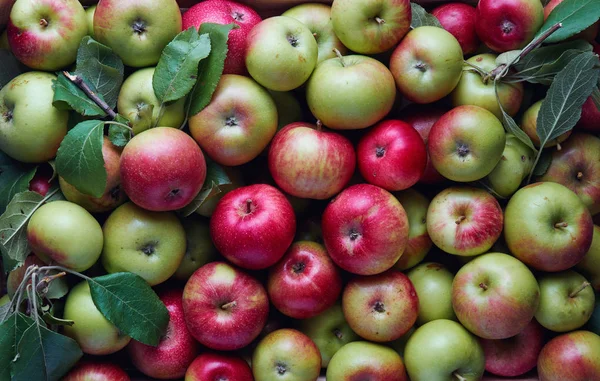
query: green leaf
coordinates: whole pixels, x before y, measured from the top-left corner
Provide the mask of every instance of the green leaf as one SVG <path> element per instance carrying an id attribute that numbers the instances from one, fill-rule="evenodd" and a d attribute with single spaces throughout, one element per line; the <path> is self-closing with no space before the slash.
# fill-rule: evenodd
<path id="1" fill-rule="evenodd" d="M 103 117 L 107 114 L 93 101 L 75 84 L 65 77 L 63 73 L 59 73 L 57 80 L 54 80 L 53 85 L 54 94 L 53 101 L 53 105 L 58 108 L 64 110 L 68 110 L 72 109 L 85 116 L 99 116 Z M 102 98 L 100 94 L 97 95 Z"/>
<path id="2" fill-rule="evenodd" d="M 199 69 L 199 77 L 195 87 L 189 100 L 188 116 L 197 114 L 209 104 L 222 75 L 224 67 L 224 63 L 228 50 L 228 37 L 230 30 L 240 27 L 233 23 L 225 25 L 210 23 L 203 23 L 200 27 L 200 33 L 203 34 L 207 33 L 210 37 L 211 45 L 211 51 L 207 59 L 201 61 Z"/>
<path id="3" fill-rule="evenodd" d="M 9 315 L 10 317 L 11 303 L 9 302 L 2 305 L 0 307 L 0 323 L 4 322 L 8 317 Z"/>
<path id="4" fill-rule="evenodd" d="M 9 50 L 0 49 L 0 89 L 3 87 L 13 79 L 19 75 L 29 70 L 25 65 L 21 64 Z"/>
<path id="5" fill-rule="evenodd" d="M 12 362 L 16 355 L 16 349 L 25 331 L 34 323 L 33 319 L 21 313 L 14 313 L 0 324 L 0 380 L 11 380 L 11 368 Z"/>
<path id="6" fill-rule="evenodd" d="M 77 64 L 75 74 L 82 77 L 89 84 L 91 84 L 98 94 L 102 95 L 107 104 L 112 108 L 116 107 L 118 95 L 123 81 L 124 73 L 124 66 L 122 60 L 108 47 L 96 41 L 89 36 L 85 36 L 81 42 L 77 54 Z"/>
<path id="7" fill-rule="evenodd" d="M 18 346 L 18 351 L 19 357 L 13 364 L 13 381 L 48 380 L 58 380 L 66 374 L 77 362 L 81 358 L 83 354 L 77 342 L 70 338 L 52 331 L 41 325 L 33 324 L 24 332 Z"/>
<path id="8" fill-rule="evenodd" d="M 169 321 L 169 314 L 165 306 L 145 280 L 136 274 L 125 272 L 106 275 L 88 280 L 93 301 L 100 312 L 122 332 L 136 340 L 148 345 L 156 346 L 164 333 Z"/>
<path id="9" fill-rule="evenodd" d="M 421 5 L 411 2 L 411 14 L 412 12 L 411 27 L 412 29 L 423 26 L 431 26 L 438 27 L 442 28 L 442 26 L 437 18 L 431 14 L 428 13 Z"/>
<path id="10" fill-rule="evenodd" d="M 47 312 L 42 315 L 42 318 L 47 324 L 51 325 L 55 325 L 70 326 L 74 325 L 74 321 L 72 320 L 67 320 L 58 318 L 54 316 L 51 313 Z"/>
<path id="11" fill-rule="evenodd" d="M 123 147 L 130 141 L 132 137 L 132 133 L 130 129 L 120 125 L 109 123 L 108 136 L 109 140 L 117 147 Z M 131 126 L 131 122 L 126 118 L 120 114 L 117 114 L 115 121 L 116 123 L 120 123 L 127 126 Z"/>
<path id="12" fill-rule="evenodd" d="M 600 86 L 593 89 L 591 96 L 593 101 L 597 109 L 600 111 Z"/>
<path id="13" fill-rule="evenodd" d="M 198 73 L 198 66 L 200 61 L 209 55 L 211 47 L 211 42 L 209 36 L 205 34 L 199 35 L 197 30 L 193 26 L 188 29 L 180 33 L 167 45 L 163 51 L 153 76 L 153 88 L 156 96 L 160 103 L 164 103 L 177 100 L 186 96 L 192 89 L 197 81 Z"/>
<path id="14" fill-rule="evenodd" d="M 497 56 L 495 61 L 497 66 L 498 65 L 507 65 L 514 64 L 518 62 L 517 57 L 521 54 L 522 50 L 512 50 L 510 51 L 504 52 Z"/>
<path id="15" fill-rule="evenodd" d="M 146 103 L 142 105 L 138 105 L 135 112 L 128 115 L 135 114 L 135 115 L 130 122 L 132 128 L 136 131 L 144 131 L 153 127 L 152 122 L 154 109 L 154 105 Z M 159 118 L 156 119 L 159 120 Z"/>
<path id="16" fill-rule="evenodd" d="M 6 207 L 15 194 L 25 191 L 29 188 L 29 183 L 34 176 L 37 169 L 36 166 L 27 165 L 14 160 L 4 153 L 5 152 L 0 151 L 0 213 L 3 213 Z"/>
<path id="17" fill-rule="evenodd" d="M 541 155 L 539 160 L 537 164 L 533 170 L 533 175 L 536 176 L 542 176 L 546 173 L 552 162 L 552 156 L 550 152 L 546 151 L 544 151 Z"/>
<path id="18" fill-rule="evenodd" d="M 102 152 L 103 138 L 104 122 L 97 120 L 83 121 L 69 131 L 59 147 L 56 158 L 56 167 L 59 175 L 81 192 L 96 197 L 101 197 L 106 187 L 107 176 Z"/>
<path id="19" fill-rule="evenodd" d="M 21 261 L 18 261 L 14 260 L 8 256 L 8 250 L 3 246 L 5 245 L 0 244 L 0 250 L 2 262 L 2 265 L 4 273 L 8 273 L 22 265 L 25 262 Z"/>
<path id="20" fill-rule="evenodd" d="M 537 151 L 532 141 L 529 137 L 517 124 L 511 116 L 506 113 L 501 104 L 497 88 L 497 82 L 494 82 L 495 89 L 496 95 L 496 99 L 502 113 L 502 123 L 506 131 L 512 133 L 518 139 L 531 148 L 535 151 Z"/>
<path id="21" fill-rule="evenodd" d="M 535 37 L 539 36 L 548 30 L 554 25 L 561 22 L 563 26 L 544 41 L 548 43 L 558 42 L 570 37 L 582 31 L 596 22 L 600 17 L 600 0 L 564 0 L 552 11 Z"/>
<path id="22" fill-rule="evenodd" d="M 201 190 L 195 198 L 187 205 L 179 211 L 182 216 L 186 217 L 190 215 L 200 208 L 206 201 L 222 192 L 221 188 L 222 186 L 232 184 L 232 182 L 222 167 L 205 155 L 205 158 L 207 166 L 207 172 L 205 181 Z"/>

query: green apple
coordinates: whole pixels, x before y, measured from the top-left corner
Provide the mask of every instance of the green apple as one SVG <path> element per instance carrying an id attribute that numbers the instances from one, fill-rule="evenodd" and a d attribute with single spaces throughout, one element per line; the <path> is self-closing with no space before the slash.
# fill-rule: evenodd
<path id="1" fill-rule="evenodd" d="M 408 381 L 404 364 L 398 353 L 392 349 L 383 345 L 364 341 L 355 341 L 347 344 L 337 351 L 331 360 L 327 369 L 326 380 L 344 381 L 365 380 Z"/>
<path id="2" fill-rule="evenodd" d="M 93 216 L 81 206 L 68 201 L 55 201 L 43 205 L 32 214 L 27 226 L 27 239 L 32 251 L 46 263 L 56 263 L 60 265 L 79 272 L 89 269 L 99 258 L 103 248 L 103 234 L 101 226 Z"/>
<path id="3" fill-rule="evenodd" d="M 428 262 L 419 265 L 408 272 L 408 276 L 416 290 L 419 301 L 418 315 L 416 325 L 422 325 L 430 321 L 440 319 L 457 320 L 452 304 L 452 284 L 454 276 L 443 264 Z"/>
<path id="4" fill-rule="evenodd" d="M 186 237 L 184 228 L 175 214 L 171 212 L 153 212 L 145 210 L 132 203 L 128 202 L 115 209 L 109 216 L 103 226 L 105 240 L 101 258 L 104 268 L 110 273 L 127 271 L 135 273 L 143 278 L 152 286 L 163 282 L 172 276 L 180 265 L 185 254 L 186 246 Z"/>
<path id="5" fill-rule="evenodd" d="M 90 35 L 93 39 L 94 37 L 94 16 L 97 5 L 93 5 L 86 8 L 86 13 L 88 24 L 88 35 Z"/>
<path id="6" fill-rule="evenodd" d="M 21 74 L 10 81 L 5 87 L 0 90 L 0 150 L 18 161 L 33 163 L 39 163 L 47 161 L 53 158 L 67 132 L 67 126 L 69 114 L 67 110 L 60 110 L 53 106 L 54 91 L 52 87 L 53 81 L 57 78 L 54 74 L 33 71 Z"/>
<path id="7" fill-rule="evenodd" d="M 8 294 L 6 294 L 1 297 L 0 298 L 0 307 L 5 305 L 9 303 L 10 303 L 11 300 Z"/>
<path id="8" fill-rule="evenodd" d="M 543 99 L 536 102 L 525 111 L 522 117 L 520 127 L 529 137 L 533 143 L 536 147 L 540 147 L 541 143 L 540 139 L 537 133 L 537 120 L 540 108 L 544 100 Z M 556 138 L 547 142 L 544 146 L 545 148 L 555 146 L 566 140 L 571 134 L 573 130 L 570 130 L 565 132 Z"/>
<path id="9" fill-rule="evenodd" d="M 119 329 L 106 319 L 96 307 L 92 299 L 89 286 L 86 280 L 72 288 L 67 297 L 64 308 L 63 319 L 75 321 L 73 325 L 64 327 L 64 333 L 75 340 L 79 345 L 84 353 L 95 355 L 105 355 L 114 353 L 125 347 L 130 342 L 131 338 L 120 332 Z"/>
<path id="10" fill-rule="evenodd" d="M 581 261 L 576 265 L 577 269 L 581 271 L 591 283 L 593 288 L 598 292 L 600 292 L 600 265 L 599 267 L 600 259 L 600 226 L 596 225 L 594 227 L 592 243 L 590 248 Z"/>
<path id="11" fill-rule="evenodd" d="M 529 174 L 533 165 L 534 153 L 532 149 L 513 135 L 514 134 L 506 133 L 506 144 L 501 159 L 493 170 L 487 177 L 489 184 L 494 191 L 501 196 L 508 198 L 518 190 L 522 182 Z"/>
<path id="12" fill-rule="evenodd" d="M 178 268 L 173 276 L 178 280 L 185 281 L 199 268 L 205 264 L 218 259 L 218 253 L 211 240 L 208 219 L 196 215 L 192 215 L 183 219 L 182 223 L 185 231 L 186 239 L 186 247 L 185 254 Z"/>
<path id="13" fill-rule="evenodd" d="M 430 250 L 433 244 L 427 232 L 427 225 L 426 221 L 427 211 L 430 202 L 425 196 L 412 188 L 394 194 L 404 208 L 409 221 L 409 239 L 405 250 L 400 258 L 393 267 L 402 271 L 415 266 L 423 260 Z"/>

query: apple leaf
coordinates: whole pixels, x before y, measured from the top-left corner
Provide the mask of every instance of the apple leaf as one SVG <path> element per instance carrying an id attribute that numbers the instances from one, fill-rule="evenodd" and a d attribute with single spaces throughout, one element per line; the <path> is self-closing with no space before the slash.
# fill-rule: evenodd
<path id="1" fill-rule="evenodd" d="M 546 173 L 552 162 L 552 155 L 548 151 L 544 151 L 540 157 L 540 159 L 537 164 L 533 170 L 533 175 L 536 176 L 542 176 Z"/>
<path id="2" fill-rule="evenodd" d="M 225 25 L 210 23 L 201 24 L 199 33 L 208 33 L 211 43 L 211 51 L 207 59 L 200 62 L 199 77 L 190 97 L 188 100 L 187 115 L 194 115 L 198 113 L 208 105 L 223 73 L 224 66 L 224 62 L 228 52 L 228 44 L 227 44 L 229 32 L 233 29 L 240 28 L 237 24 L 233 23 Z"/>
<path id="3" fill-rule="evenodd" d="M 16 355 L 16 349 L 22 337 L 24 332 L 34 324 L 33 319 L 21 313 L 13 313 L 0 323 L 0 380 L 11 380 L 11 368 L 12 362 Z"/>
<path id="4" fill-rule="evenodd" d="M 108 137 L 112 144 L 118 147 L 123 147 L 130 141 L 132 137 L 132 133 L 131 129 L 127 128 L 123 125 L 129 126 L 131 124 L 128 119 L 119 114 L 118 114 L 114 121 L 118 123 L 110 123 L 108 130 Z M 124 125 L 117 124 L 119 123 Z"/>
<path id="5" fill-rule="evenodd" d="M 593 89 L 591 96 L 593 101 L 597 109 L 600 111 L 600 83 L 598 86 Z"/>
<path id="6" fill-rule="evenodd" d="M 195 198 L 187 205 L 178 211 L 182 216 L 186 217 L 190 215 L 203 205 L 206 200 L 217 195 L 222 192 L 221 187 L 232 183 L 227 174 L 221 166 L 209 158 L 205 155 L 207 167 L 207 172 L 205 181 L 201 190 Z"/>
<path id="7" fill-rule="evenodd" d="M 14 78 L 23 73 L 30 70 L 26 66 L 19 62 L 13 54 L 8 50 L 0 49 L 0 62 L 2 63 L 0 66 L 0 89 L 8 83 Z"/>
<path id="8" fill-rule="evenodd" d="M 68 326 L 73 326 L 75 322 L 72 320 L 67 320 L 58 318 L 48 312 L 47 312 L 42 315 L 42 318 L 47 324 L 52 325 L 59 326 L 57 325 Z"/>
<path id="9" fill-rule="evenodd" d="M 107 114 L 75 84 L 65 77 L 64 73 L 59 73 L 57 78 L 53 83 L 54 96 L 53 99 L 53 105 L 58 108 L 64 110 L 68 110 L 73 109 L 78 113 L 85 116 L 99 116 L 103 117 Z M 101 94 L 96 94 L 102 99 Z"/>
<path id="10" fill-rule="evenodd" d="M 494 83 L 496 95 L 496 99 L 502 113 L 502 123 L 506 131 L 513 134 L 515 137 L 531 148 L 535 151 L 537 151 L 532 141 L 529 137 L 517 124 L 512 117 L 505 112 L 501 103 L 498 92 L 496 80 Z"/>
<path id="11" fill-rule="evenodd" d="M 165 306 L 145 280 L 136 274 L 125 272 L 121 272 L 88 279 L 91 295 L 94 303 L 101 313 L 122 332 L 136 340 L 148 345 L 157 346 L 165 331 L 169 321 L 169 313 Z"/>
<path id="12" fill-rule="evenodd" d="M 600 17 L 600 0 L 564 0 L 558 5 L 552 11 L 535 37 L 540 36 L 554 25 L 561 22 L 563 26 L 546 39 L 545 42 L 550 43 L 558 42 L 566 39 L 582 31 L 598 21 Z"/>
<path id="13" fill-rule="evenodd" d="M 38 166 L 33 166 L 24 164 L 12 159 L 2 151 L 0 151 L 0 213 L 3 213 L 6 207 L 15 194 L 25 191 L 29 188 L 29 183 L 34 176 Z"/>
<path id="14" fill-rule="evenodd" d="M 68 132 L 68 133 L 61 143 L 56 156 L 56 166 L 58 174 L 82 193 L 97 197 L 101 197 L 106 187 L 107 176 L 102 151 L 104 126 L 105 122 L 97 120 L 88 120 L 80 123 Z"/>
<path id="15" fill-rule="evenodd" d="M 425 26 L 431 26 L 438 27 L 442 28 L 442 26 L 437 18 L 431 14 L 426 11 L 421 5 L 411 2 L 411 28 L 414 29 L 418 27 Z"/>

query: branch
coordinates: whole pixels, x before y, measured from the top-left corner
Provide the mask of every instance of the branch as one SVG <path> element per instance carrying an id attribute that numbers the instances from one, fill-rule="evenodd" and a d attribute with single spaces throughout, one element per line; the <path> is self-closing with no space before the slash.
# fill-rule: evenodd
<path id="1" fill-rule="evenodd" d="M 94 92 L 90 88 L 80 76 L 70 74 L 68 71 L 63 71 L 63 73 L 67 79 L 68 79 L 84 92 L 88 97 L 92 100 L 109 116 L 114 120 L 118 114 L 104 101 Z"/>

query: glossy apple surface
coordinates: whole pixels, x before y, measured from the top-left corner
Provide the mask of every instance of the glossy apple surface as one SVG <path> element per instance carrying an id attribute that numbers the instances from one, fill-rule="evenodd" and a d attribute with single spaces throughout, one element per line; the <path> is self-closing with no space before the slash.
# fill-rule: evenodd
<path id="1" fill-rule="evenodd" d="M 596 264 L 600 263 L 600 226 L 595 225 L 593 235 L 592 244 L 589 250 L 581 261 L 576 265 L 578 270 L 582 272 L 591 283 L 592 287 L 598 292 L 600 292 L 600 267 Z"/>
<path id="2" fill-rule="evenodd" d="M 185 375 L 185 381 L 254 381 L 251 368 L 245 360 L 237 356 L 224 354 L 207 352 L 202 354 L 195 359 L 189 367 Z"/>
<path id="3" fill-rule="evenodd" d="M 476 18 L 476 9 L 472 6 L 467 4 L 455 2 L 449 2 L 433 9 L 431 14 L 439 20 L 442 27 L 451 33 L 458 41 L 465 55 L 474 53 L 479 46 L 480 42 L 475 30 Z"/>
<path id="4" fill-rule="evenodd" d="M 402 358 L 392 349 L 382 345 L 364 341 L 357 341 L 345 345 L 333 356 L 327 369 L 327 380 L 351 381 L 363 378 L 370 379 L 392 381 L 408 381 L 404 364 Z"/>
<path id="5" fill-rule="evenodd" d="M 394 268 L 402 271 L 410 268 L 421 262 L 429 252 L 433 244 L 427 230 L 427 221 L 426 219 L 428 207 L 430 202 L 425 196 L 414 189 L 412 188 L 394 194 L 405 210 L 409 223 L 409 239 L 405 250 L 399 260 L 395 263 Z"/>
<path id="6" fill-rule="evenodd" d="M 537 365 L 540 381 L 562 381 L 566 380 L 581 381 L 600 379 L 600 336 L 588 331 L 574 331 L 554 338 L 544 346 L 540 354 Z"/>
<path id="7" fill-rule="evenodd" d="M 418 314 L 416 324 L 420 326 L 430 321 L 440 319 L 457 320 L 452 304 L 452 286 L 454 275 L 443 265 L 439 263 L 427 262 L 419 265 L 410 270 L 407 274 L 417 294 L 419 303 Z"/>
<path id="8" fill-rule="evenodd" d="M 75 366 L 61 381 L 130 381 L 129 375 L 120 367 L 118 365 L 107 362 L 89 361 L 84 361 Z"/>

